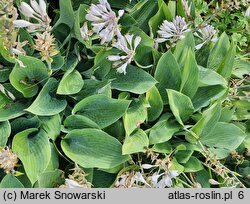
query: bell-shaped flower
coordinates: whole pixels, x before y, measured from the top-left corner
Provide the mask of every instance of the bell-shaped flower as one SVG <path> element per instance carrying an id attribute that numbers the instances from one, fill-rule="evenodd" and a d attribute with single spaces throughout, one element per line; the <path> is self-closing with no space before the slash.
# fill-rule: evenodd
<path id="1" fill-rule="evenodd" d="M 44 31 L 50 29 L 49 23 L 50 25 L 51 20 L 48 15 L 46 11 L 46 4 L 44 0 L 39 0 L 39 4 L 36 0 L 30 0 L 30 5 L 25 2 L 21 2 L 20 6 L 19 11 L 25 16 L 26 20 L 15 20 L 14 23 L 15 27 L 21 28 L 26 27 L 29 32 L 34 32 L 38 30 Z M 35 22 L 37 23 L 31 23 L 29 19 L 31 18 L 37 21 Z"/>
<path id="2" fill-rule="evenodd" d="M 101 39 L 101 44 L 104 44 L 105 42 L 109 42 L 116 36 L 121 36 L 120 31 L 120 26 L 118 22 L 120 18 L 124 13 L 124 10 L 119 10 L 118 12 L 118 16 L 116 16 L 116 14 L 111 8 L 107 0 L 99 0 L 99 4 L 96 5 L 94 4 L 91 5 L 89 11 L 86 16 L 87 20 L 92 22 L 92 26 L 93 26 L 92 30 L 96 33 L 98 34 Z"/>
<path id="3" fill-rule="evenodd" d="M 212 25 L 206 25 L 206 26 L 198 30 L 194 35 L 200 39 L 201 41 L 201 43 L 200 43 L 194 47 L 197 49 L 200 49 L 206 42 L 210 42 L 210 41 L 214 43 L 217 41 L 216 32 L 216 31 Z"/>
<path id="4" fill-rule="evenodd" d="M 167 41 L 171 43 L 172 45 L 176 43 L 179 39 L 183 39 L 185 37 L 184 35 L 185 33 L 190 31 L 187 24 L 186 23 L 184 18 L 179 16 L 176 16 L 171 22 L 166 20 L 165 19 L 160 27 L 160 30 L 157 31 L 159 38 L 157 38 L 154 40 L 158 43 L 166 42 Z"/>
<path id="5" fill-rule="evenodd" d="M 133 61 L 136 51 L 136 49 L 138 46 L 141 40 L 141 37 L 137 35 L 133 41 L 134 36 L 133 34 L 129 35 L 130 34 L 127 34 L 124 36 L 119 37 L 117 41 L 116 42 L 112 44 L 112 46 L 123 52 L 124 53 L 122 53 L 118 55 L 111 55 L 107 57 L 108 60 L 113 62 L 113 67 L 115 67 L 117 68 L 117 72 L 126 74 L 126 69 L 128 65 L 129 64 Z"/>

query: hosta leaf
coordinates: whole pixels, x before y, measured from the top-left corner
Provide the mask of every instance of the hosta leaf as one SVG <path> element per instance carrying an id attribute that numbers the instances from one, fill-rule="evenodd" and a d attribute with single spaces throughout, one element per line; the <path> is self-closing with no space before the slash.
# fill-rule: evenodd
<path id="1" fill-rule="evenodd" d="M 197 158 L 193 156 L 191 156 L 189 160 L 184 164 L 183 165 L 185 169 L 184 172 L 196 172 L 201 170 L 204 169 L 204 168 L 200 160 Z"/>
<path id="2" fill-rule="evenodd" d="M 216 72 L 210 69 L 204 68 L 200 66 L 199 67 L 199 87 L 203 87 L 217 85 L 221 85 L 226 87 L 227 85 L 227 81 L 220 75 Z"/>
<path id="3" fill-rule="evenodd" d="M 134 100 L 131 104 L 124 116 L 124 127 L 127 134 L 128 135 L 129 135 L 145 121 L 147 117 L 147 111 L 144 102 L 143 98 L 142 98 L 138 100 Z"/>
<path id="4" fill-rule="evenodd" d="M 189 32 L 185 34 L 185 38 L 177 42 L 176 47 L 174 52 L 174 56 L 179 65 L 182 70 L 186 62 L 186 56 L 190 49 L 193 53 L 195 46 L 195 44 L 193 34 L 190 32 Z"/>
<path id="5" fill-rule="evenodd" d="M 58 20 L 54 26 L 55 27 L 59 26 L 61 24 L 65 24 L 70 28 L 72 28 L 74 24 L 74 15 L 71 1 L 69 0 L 61 0 L 59 1 L 60 7 L 60 16 Z"/>
<path id="6" fill-rule="evenodd" d="M 211 106 L 211 107 L 204 111 L 201 118 L 191 129 L 191 131 L 197 135 L 199 137 L 205 136 L 206 135 L 210 133 L 213 129 L 218 121 L 219 121 L 221 113 L 221 103 L 219 102 L 215 103 Z M 186 138 L 189 142 L 195 142 L 194 138 L 189 134 L 188 135 L 187 133 Z"/>
<path id="7" fill-rule="evenodd" d="M 194 108 L 190 98 L 187 96 L 181 93 L 174 90 L 168 89 L 167 88 L 167 93 L 168 95 L 170 108 L 172 111 L 176 119 L 180 124 L 184 126 L 183 122 L 189 118 L 189 116 L 193 114 L 194 110 Z"/>
<path id="8" fill-rule="evenodd" d="M 7 174 L 2 180 L 0 184 L 0 188 L 24 188 L 23 184 L 14 176 L 11 174 Z"/>
<path id="9" fill-rule="evenodd" d="M 193 153 L 193 151 L 191 150 L 178 150 L 175 155 L 175 157 L 179 163 L 187 163 Z"/>
<path id="10" fill-rule="evenodd" d="M 13 87 L 24 95 L 24 97 L 32 97 L 37 94 L 38 89 L 37 82 L 40 83 L 45 83 L 48 79 L 49 77 L 47 69 L 44 63 L 40 60 L 36 58 L 28 56 L 21 56 L 20 54 L 19 58 L 23 63 L 26 67 L 20 67 L 20 66 L 17 62 L 11 73 L 9 77 L 11 83 Z"/>
<path id="11" fill-rule="evenodd" d="M 36 116 L 29 118 L 23 117 L 19 117 L 15 119 L 11 122 L 11 134 L 14 135 L 24 130 L 31 128 L 39 128 L 40 126 L 40 122 L 37 116 Z"/>
<path id="12" fill-rule="evenodd" d="M 64 176 L 64 172 L 60 170 L 57 169 L 53 171 L 48 171 L 41 174 L 38 179 L 37 186 L 37 187 L 42 188 L 56 188 L 61 185 L 64 184 L 65 179 L 63 178 Z"/>
<path id="13" fill-rule="evenodd" d="M 162 0 L 158 0 L 158 7 L 159 7 L 158 11 L 154 16 L 150 18 L 149 22 L 148 22 L 150 30 L 150 33 L 152 37 L 156 36 L 158 29 L 159 31 L 159 26 L 162 24 L 163 20 L 170 20 L 172 19 L 172 15 L 168 7 L 164 1 Z"/>
<path id="14" fill-rule="evenodd" d="M 84 82 L 80 73 L 76 70 L 68 70 L 64 75 L 60 82 L 58 86 L 57 93 L 57 94 L 66 95 L 75 94 L 79 92 L 82 89 Z"/>
<path id="15" fill-rule="evenodd" d="M 238 59 L 234 61 L 233 69 L 232 74 L 238 78 L 239 78 L 243 79 L 246 74 L 250 73 L 250 61 Z"/>
<path id="16" fill-rule="evenodd" d="M 25 109 L 29 105 L 21 103 L 17 101 L 15 102 L 9 101 L 11 100 L 6 100 L 6 98 L 1 96 L 3 95 L 0 92 L 0 122 L 12 119 L 20 116 L 24 114 L 25 114 L 24 108 Z"/>
<path id="17" fill-rule="evenodd" d="M 243 141 L 246 136 L 245 134 L 240 128 L 233 124 L 222 122 L 218 122 L 209 134 L 203 136 L 202 134 L 201 138 L 201 142 L 206 145 L 210 147 L 222 148 L 232 150 L 236 149 Z"/>
<path id="18" fill-rule="evenodd" d="M 143 130 L 139 129 L 132 134 L 125 137 L 125 139 L 124 143 L 122 147 L 122 151 L 123 155 L 127 154 L 131 154 L 141 152 L 145 152 L 147 147 L 148 147 L 149 143 L 148 137 L 146 133 Z"/>
<path id="19" fill-rule="evenodd" d="M 195 59 L 193 52 L 189 49 L 186 56 L 185 63 L 184 67 L 182 71 L 182 81 L 180 91 L 191 98 L 194 96 L 198 88 L 198 84 L 199 74 L 198 66 Z"/>
<path id="20" fill-rule="evenodd" d="M 198 89 L 195 95 L 192 99 L 192 100 L 195 110 L 198 110 L 209 105 L 211 101 L 214 101 L 222 98 L 227 95 L 228 89 L 226 86 L 216 85 L 212 85 L 214 86 L 207 86 L 198 88 Z"/>
<path id="21" fill-rule="evenodd" d="M 100 128 L 95 122 L 88 118 L 82 115 L 71 115 L 67 117 L 64 121 L 64 127 L 68 130 L 78 129 L 89 128 L 95 128 L 99 129 Z"/>
<path id="22" fill-rule="evenodd" d="M 48 82 L 45 85 L 35 100 L 26 110 L 36 115 L 47 116 L 49 116 L 57 114 L 64 110 L 67 104 L 66 100 L 62 97 L 56 95 L 55 93 L 58 83 L 56 79 L 52 78 L 50 78 Z"/>
<path id="23" fill-rule="evenodd" d="M 217 71 L 220 74 L 224 77 L 227 78 L 231 76 L 232 71 L 234 63 L 234 60 L 236 52 L 236 47 L 235 43 L 231 43 L 231 45 L 227 53 L 226 54 L 226 55 L 220 65 Z"/>
<path id="24" fill-rule="evenodd" d="M 159 121 L 151 128 L 149 136 L 149 140 L 150 144 L 154 144 L 161 143 L 165 142 L 171 139 L 174 133 L 175 133 L 180 129 L 180 125 L 177 124 L 169 121 L 167 120 L 162 120 L 160 121 Z"/>
<path id="25" fill-rule="evenodd" d="M 39 175 L 44 172 L 44 171 L 48 165 L 49 161 L 50 161 L 51 151 L 49 140 L 45 132 L 41 130 L 40 132 L 37 128 L 32 128 L 21 132 L 15 135 L 13 141 L 12 147 L 13 151 L 17 154 L 23 165 L 26 173 L 28 177 L 32 184 L 34 184 L 38 179 Z"/>
<path id="26" fill-rule="evenodd" d="M 157 119 L 160 115 L 162 113 L 163 107 L 163 102 L 160 94 L 157 88 L 155 86 L 150 89 L 150 90 L 146 92 L 146 98 L 150 106 L 148 109 L 148 119 L 149 121 L 153 121 Z"/>
<path id="27" fill-rule="evenodd" d="M 210 54 L 208 60 L 207 67 L 216 71 L 218 70 L 223 60 L 227 54 L 229 49 L 230 45 L 229 39 L 225 32 L 219 37 L 219 38 L 214 46 L 210 52 Z"/>
<path id="28" fill-rule="evenodd" d="M 54 144 L 50 143 L 51 153 L 51 155 L 49 163 L 45 171 L 45 172 L 50 171 L 51 171 L 55 170 L 59 168 L 59 164 L 58 151 L 55 147 L 55 142 Z"/>
<path id="29" fill-rule="evenodd" d="M 94 129 L 83 129 L 81 130 L 73 130 L 62 139 L 61 145 L 64 152 L 69 158 L 83 167 L 88 168 L 93 168 L 93 167 L 109 169 L 117 166 L 123 163 L 129 159 L 129 156 L 122 156 L 122 146 L 120 142 L 115 138 L 100 130 Z"/>
<path id="30" fill-rule="evenodd" d="M 101 129 L 102 128 L 106 127 L 117 121 L 120 117 L 122 117 L 127 109 L 130 103 L 130 101 L 126 100 L 112 99 L 105 95 L 99 94 L 100 95 L 96 95 L 90 96 L 82 100 L 78 103 L 75 106 L 72 111 L 73 114 L 77 114 L 85 116 L 89 118 L 99 125 Z"/>
<path id="31" fill-rule="evenodd" d="M 126 75 L 117 73 L 114 69 L 107 77 L 110 79 L 114 79 L 111 83 L 112 88 L 122 91 L 127 91 L 138 94 L 142 94 L 144 93 L 153 87 L 157 82 L 152 76 L 145 71 L 137 67 L 135 67 L 130 65 L 127 67 L 127 71 Z"/>
<path id="32" fill-rule="evenodd" d="M 11 131 L 11 127 L 9 121 L 3 121 L 5 122 L 0 122 L 0 149 L 6 146 L 7 141 L 9 136 L 10 136 Z"/>
<path id="33" fill-rule="evenodd" d="M 154 15 L 157 11 L 157 1 L 153 0 L 150 0 L 146 1 L 138 2 L 133 9 L 131 13 L 132 17 L 138 22 L 138 27 L 145 31 L 143 32 L 148 32 L 149 30 L 148 25 L 148 21 L 152 15 Z"/>
<path id="34" fill-rule="evenodd" d="M 158 88 L 158 89 L 165 104 L 166 104 L 167 100 L 166 89 L 171 89 L 178 90 L 180 89 L 181 81 L 181 73 L 180 68 L 173 55 L 169 50 L 168 52 L 163 55 L 162 56 L 159 61 L 157 65 L 156 70 L 154 75 L 156 80 L 160 83 L 155 86 Z"/>
<path id="35" fill-rule="evenodd" d="M 60 135 L 61 125 L 61 119 L 59 114 L 55 114 L 57 115 L 49 116 L 40 116 L 39 119 L 41 122 L 41 126 L 40 128 L 45 131 L 48 136 L 49 137 L 53 140 L 57 140 L 55 139 Z"/>

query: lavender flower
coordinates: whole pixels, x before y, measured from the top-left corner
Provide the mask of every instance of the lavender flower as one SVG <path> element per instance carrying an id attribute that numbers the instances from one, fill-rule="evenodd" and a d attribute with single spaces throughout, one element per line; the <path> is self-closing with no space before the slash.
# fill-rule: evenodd
<path id="1" fill-rule="evenodd" d="M 86 17 L 87 20 L 92 22 L 93 30 L 94 32 L 98 34 L 101 39 L 101 44 L 104 44 L 105 42 L 109 42 L 116 36 L 120 37 L 121 36 L 120 29 L 118 22 L 120 18 L 124 13 L 124 10 L 119 10 L 118 13 L 118 18 L 115 13 L 111 8 L 107 0 L 99 0 L 99 4 L 95 5 L 96 4 L 92 4 L 88 13 Z"/>
<path id="2" fill-rule="evenodd" d="M 80 32 L 83 39 L 83 40 L 87 41 L 85 40 L 88 40 L 89 36 L 90 36 L 94 33 L 92 31 L 88 29 L 88 26 L 86 21 L 80 29 Z"/>
<path id="3" fill-rule="evenodd" d="M 217 37 L 215 37 L 216 31 L 213 26 L 209 25 L 206 25 L 206 26 L 198 30 L 199 31 L 195 33 L 195 37 L 196 36 L 201 39 L 202 42 L 195 46 L 196 49 L 200 49 L 205 43 L 210 41 L 214 43 L 217 41 Z"/>
<path id="4" fill-rule="evenodd" d="M 21 2 L 19 10 L 25 16 L 26 20 L 15 20 L 14 23 L 15 27 L 21 28 L 26 27 L 29 32 L 34 32 L 38 30 L 43 31 L 50 29 L 49 23 L 50 25 L 51 20 L 48 15 L 46 11 L 46 4 L 44 0 L 39 0 L 39 2 L 38 4 L 36 0 L 30 0 L 30 5 L 25 2 Z M 28 20 L 31 18 L 37 21 L 37 23 L 32 23 Z"/>
<path id="5" fill-rule="evenodd" d="M 113 67 L 118 67 L 117 70 L 117 72 L 126 74 L 126 67 L 132 62 L 135 55 L 135 51 L 141 40 L 141 38 L 140 36 L 136 36 L 133 42 L 133 39 L 134 35 L 132 35 L 126 34 L 125 37 L 121 36 L 122 37 L 118 38 L 117 42 L 113 43 L 112 46 L 124 52 L 126 54 L 124 55 L 112 55 L 108 56 L 107 60 L 114 62 L 113 65 Z"/>
<path id="6" fill-rule="evenodd" d="M 185 37 L 184 35 L 185 33 L 190 31 L 190 29 L 188 29 L 188 25 L 186 24 L 185 19 L 179 16 L 177 16 L 172 20 L 174 21 L 170 22 L 166 20 L 165 19 L 160 27 L 160 30 L 156 32 L 159 34 L 159 38 L 157 38 L 154 40 L 158 43 L 169 41 L 172 45 L 176 43 L 179 39 L 183 39 Z"/>

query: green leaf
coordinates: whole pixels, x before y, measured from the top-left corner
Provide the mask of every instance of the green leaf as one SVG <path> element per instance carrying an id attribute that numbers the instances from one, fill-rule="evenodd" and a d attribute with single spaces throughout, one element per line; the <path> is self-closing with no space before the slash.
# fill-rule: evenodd
<path id="1" fill-rule="evenodd" d="M 112 79 L 114 79 L 111 83 L 112 88 L 115 89 L 122 91 L 128 91 L 137 94 L 142 94 L 146 92 L 152 88 L 157 82 L 152 76 L 145 71 L 137 67 L 135 67 L 130 65 L 127 67 L 127 71 L 126 75 L 117 73 L 114 69 L 107 77 L 107 78 Z"/>
<path id="2" fill-rule="evenodd" d="M 26 173 L 28 177 L 32 184 L 34 184 L 38 179 L 39 175 L 41 175 L 47 167 L 50 160 L 51 152 L 50 143 L 49 145 L 49 140 L 45 132 L 41 130 L 40 132 L 37 128 L 32 128 L 21 132 L 15 135 L 13 141 L 12 147 L 13 151 L 17 154 L 23 165 Z"/>
<path id="3" fill-rule="evenodd" d="M 54 26 L 55 27 L 59 26 L 61 24 L 65 24 L 70 28 L 72 28 L 74 24 L 74 14 L 71 2 L 70 0 L 59 0 L 60 12 L 60 16 L 58 20 Z"/>
<path id="4" fill-rule="evenodd" d="M 167 120 L 163 120 L 159 121 L 151 128 L 149 136 L 149 143 L 152 144 L 162 143 L 167 141 L 171 139 L 174 133 L 176 133 L 180 128 L 180 126 L 178 124 L 171 122 Z"/>
<path id="5" fill-rule="evenodd" d="M 82 89 L 84 82 L 80 73 L 76 70 L 68 70 L 64 75 L 61 80 L 58 86 L 57 93 L 57 94 L 66 95 L 76 94 L 77 93 Z"/>
<path id="6" fill-rule="evenodd" d="M 26 110 L 36 115 L 44 116 L 48 116 L 55 115 L 59 113 L 64 110 L 67 105 L 67 104 L 66 100 L 62 97 L 56 95 L 55 93 L 58 83 L 56 79 L 52 78 L 50 78 L 41 91 L 35 100 Z"/>
<path id="7" fill-rule="evenodd" d="M 5 122 L 0 122 L 0 149 L 6 146 L 7 140 L 8 142 L 8 138 L 10 135 L 11 131 L 11 127 L 9 121 L 3 121 Z"/>
<path id="8" fill-rule="evenodd" d="M 133 101 L 125 114 L 123 119 L 124 123 L 124 127 L 127 135 L 129 135 L 145 121 L 147 117 L 147 111 L 144 102 L 144 98 L 140 98 L 138 101 L 138 99 Z"/>
<path id="9" fill-rule="evenodd" d="M 158 90 L 154 85 L 150 90 L 146 92 L 146 99 L 148 102 L 150 106 L 147 111 L 148 111 L 148 119 L 149 121 L 153 121 L 157 119 L 161 114 L 163 110 L 163 102 L 160 94 Z"/>
<path id="10" fill-rule="evenodd" d="M 187 96 L 181 93 L 174 90 L 168 89 L 167 88 L 167 93 L 168 95 L 170 108 L 174 115 L 177 121 L 183 126 L 184 126 L 183 122 L 185 122 L 189 117 L 189 116 L 193 114 L 194 110 L 194 108 L 190 98 Z"/>
<path id="11" fill-rule="evenodd" d="M 206 145 L 210 147 L 222 148 L 232 150 L 236 149 L 243 141 L 246 136 L 245 134 L 240 128 L 233 124 L 222 122 L 218 122 L 209 134 L 203 135 L 201 135 L 201 142 Z"/>
<path id="12" fill-rule="evenodd" d="M 227 54 L 229 49 L 230 45 L 229 39 L 225 32 L 219 37 L 219 38 L 214 46 L 210 52 L 210 54 L 208 60 L 207 67 L 216 71 L 218 70 L 223 60 Z"/>
<path id="13" fill-rule="evenodd" d="M 156 144 L 153 146 L 153 150 L 156 152 L 163 153 L 167 153 L 168 155 L 171 151 L 172 152 L 173 149 L 170 142 L 169 141 L 165 142 Z"/>
<path id="14" fill-rule="evenodd" d="M 5 82 L 9 79 L 9 75 L 11 71 L 11 69 L 7 68 L 1 68 L 0 71 L 0 83 Z"/>
<path id="15" fill-rule="evenodd" d="M 236 45 L 233 43 L 231 43 L 231 45 L 226 55 L 220 65 L 217 71 L 219 74 L 226 78 L 229 78 L 231 75 L 234 63 L 235 56 L 236 52 Z"/>
<path id="16" fill-rule="evenodd" d="M 162 56 L 159 61 L 157 65 L 156 70 L 154 75 L 155 79 L 159 82 L 156 86 L 158 89 L 165 104 L 167 103 L 167 100 L 166 89 L 171 89 L 178 90 L 180 89 L 181 81 L 181 73 L 180 68 L 174 57 L 171 52 L 172 51 L 169 51 L 163 55 Z"/>
<path id="17" fill-rule="evenodd" d="M 246 74 L 250 73 L 250 61 L 238 59 L 234 61 L 233 69 L 232 74 L 238 78 L 239 78 L 243 79 Z"/>
<path id="18" fill-rule="evenodd" d="M 95 167 L 100 168 L 104 168 L 106 169 L 115 167 L 123 163 L 128 160 L 129 160 L 129 156 L 122 156 L 122 146 L 119 141 L 115 138 L 100 130 L 94 129 L 83 129 L 81 130 L 74 130 L 72 131 L 64 137 L 61 143 L 62 148 L 65 154 L 71 159 L 83 167 L 88 168 L 93 168 Z"/>
<path id="19" fill-rule="evenodd" d="M 123 155 L 136 153 L 141 152 L 145 152 L 147 147 L 148 147 L 149 143 L 148 137 L 146 133 L 143 130 L 139 129 L 137 131 L 130 135 L 127 135 L 125 138 L 124 145 L 123 143 L 122 149 L 122 153 Z"/>
<path id="20" fill-rule="evenodd" d="M 214 85 L 212 86 L 200 87 L 197 91 L 195 95 L 192 100 L 195 110 L 199 110 L 204 107 L 208 106 L 212 101 L 215 101 L 224 97 L 225 96 L 227 96 L 228 88 L 224 86 L 218 85 Z"/>
<path id="21" fill-rule="evenodd" d="M 191 98 L 194 96 L 198 88 L 199 73 L 198 66 L 195 59 L 193 51 L 190 50 L 192 49 L 189 49 L 186 56 L 185 63 L 184 67 L 182 71 L 182 81 L 180 91 Z"/>
<path id="22" fill-rule="evenodd" d="M 204 168 L 200 160 L 193 156 L 191 156 L 189 160 L 184 164 L 183 165 L 185 169 L 184 172 L 196 172 L 201 170 L 204 169 Z"/>
<path id="23" fill-rule="evenodd" d="M 24 130 L 31 128 L 39 128 L 40 126 L 40 122 L 37 116 L 36 116 L 29 118 L 23 117 L 19 117 L 15 119 L 11 122 L 11 134 L 14 135 Z"/>
<path id="24" fill-rule="evenodd" d="M 192 52 L 194 52 L 195 44 L 193 34 L 190 32 L 189 32 L 185 34 L 185 38 L 177 42 L 174 53 L 174 56 L 179 65 L 181 69 L 183 68 L 186 62 L 186 56 L 189 51 L 190 48 Z"/>
<path id="25" fill-rule="evenodd" d="M 81 27 L 80 25 L 85 19 L 86 21 L 85 17 L 87 13 L 87 8 L 88 10 L 89 6 L 84 4 L 80 4 L 80 5 L 75 13 L 74 24 L 73 29 L 72 33 L 73 31 L 73 36 L 78 40 L 83 43 L 85 43 L 81 35 L 80 31 L 80 27 Z"/>
<path id="26" fill-rule="evenodd" d="M 51 155 L 49 163 L 45 171 L 45 172 L 49 171 L 53 171 L 59 168 L 59 163 L 58 152 L 56 148 L 55 147 L 55 142 L 54 144 L 50 143 L 51 153 Z"/>
<path id="27" fill-rule="evenodd" d="M 117 121 L 119 118 L 123 116 L 127 109 L 130 103 L 130 101 L 126 100 L 112 99 L 105 95 L 99 94 L 100 95 L 96 95 L 90 96 L 82 100 L 78 103 L 75 106 L 72 111 L 73 114 L 77 114 L 85 116 L 89 118 L 96 123 L 102 128 L 106 127 Z"/>
<path id="28" fill-rule="evenodd" d="M 37 82 L 42 83 L 46 82 L 49 77 L 47 68 L 46 67 L 44 63 L 40 60 L 36 58 L 28 56 L 24 56 L 20 55 L 18 60 L 21 60 L 25 66 L 26 67 L 19 67 L 21 66 L 17 63 L 10 74 L 9 78 L 11 83 L 14 88 L 20 92 L 27 98 L 32 97 L 37 94 L 38 90 Z"/>
<path id="29" fill-rule="evenodd" d="M 64 184 L 65 179 L 63 178 L 64 176 L 64 172 L 60 170 L 56 169 L 57 170 L 45 172 L 40 175 L 38 179 L 38 183 L 37 184 L 39 188 L 56 188 L 61 185 Z"/>
<path id="30" fill-rule="evenodd" d="M 204 68 L 200 66 L 199 67 L 199 87 L 203 87 L 217 85 L 221 85 L 226 87 L 227 85 L 227 81 L 221 75 L 210 69 Z"/>
<path id="31" fill-rule="evenodd" d="M 20 116 L 24 114 L 26 114 L 25 113 L 24 109 L 27 108 L 27 104 L 23 104 L 17 101 L 16 102 L 12 102 L 3 98 L 2 99 L 2 95 L 0 92 L 0 122 L 1 122 L 15 118 Z"/>
<path id="32" fill-rule="evenodd" d="M 152 17 L 150 19 L 148 22 L 150 30 L 150 33 L 152 37 L 155 37 L 157 34 L 158 29 L 159 31 L 159 26 L 162 24 L 163 20 L 172 20 L 172 15 L 168 7 L 164 1 L 162 0 L 158 0 L 158 6 L 159 8 L 157 13 Z"/>
<path id="33" fill-rule="evenodd" d="M 193 151 L 191 150 L 179 150 L 174 154 L 176 155 L 174 155 L 178 162 L 181 163 L 187 163 L 193 153 Z"/>
<path id="34" fill-rule="evenodd" d="M 201 118 L 191 129 L 191 131 L 197 135 L 198 137 L 202 137 L 210 133 L 213 129 L 218 121 L 219 121 L 221 113 L 221 104 L 222 103 L 219 102 L 215 103 L 210 107 L 202 113 L 202 117 Z M 196 142 L 190 134 L 187 134 L 186 137 L 187 140 L 192 143 L 194 142 L 194 143 Z"/>
<path id="35" fill-rule="evenodd" d="M 71 131 L 69 130 L 77 129 L 90 128 L 94 128 L 98 129 L 100 128 L 95 122 L 88 118 L 84 116 L 80 115 L 71 115 L 67 117 L 64 121 L 64 126 L 67 130 Z"/>
<path id="36" fill-rule="evenodd" d="M 148 22 L 152 15 L 154 15 L 157 11 L 157 1 L 153 0 L 149 0 L 145 1 L 141 1 L 137 3 L 130 14 L 132 15 L 132 16 L 137 22 L 138 27 L 142 29 L 143 31 L 147 33 L 149 31 Z"/>
<path id="37" fill-rule="evenodd" d="M 23 184 L 14 176 L 11 174 L 7 174 L 2 180 L 0 184 L 0 188 L 24 188 Z"/>
<path id="38" fill-rule="evenodd" d="M 58 136 L 60 135 L 61 125 L 61 119 L 59 114 L 55 114 L 57 115 L 49 116 L 40 116 L 39 119 L 41 121 L 41 125 L 40 127 L 48 136 L 50 138 L 55 141 Z"/>

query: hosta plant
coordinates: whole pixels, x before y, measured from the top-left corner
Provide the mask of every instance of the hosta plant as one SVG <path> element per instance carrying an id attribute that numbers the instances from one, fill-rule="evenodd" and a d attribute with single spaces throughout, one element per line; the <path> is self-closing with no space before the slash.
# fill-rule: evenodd
<path id="1" fill-rule="evenodd" d="M 55 1 L 35 0 L 3 0 L 0 4 L 0 187 L 32 187 L 49 188 L 54 187 L 79 188 L 104 187 L 123 188 L 136 187 L 155 188 L 178 187 L 198 188 L 203 187 L 250 187 L 250 137 L 249 60 L 236 56 L 237 44 L 226 32 L 220 32 L 199 14 L 199 2 L 182 0 L 173 1 L 153 0 L 81 0 L 75 1 L 65 0 Z"/>

